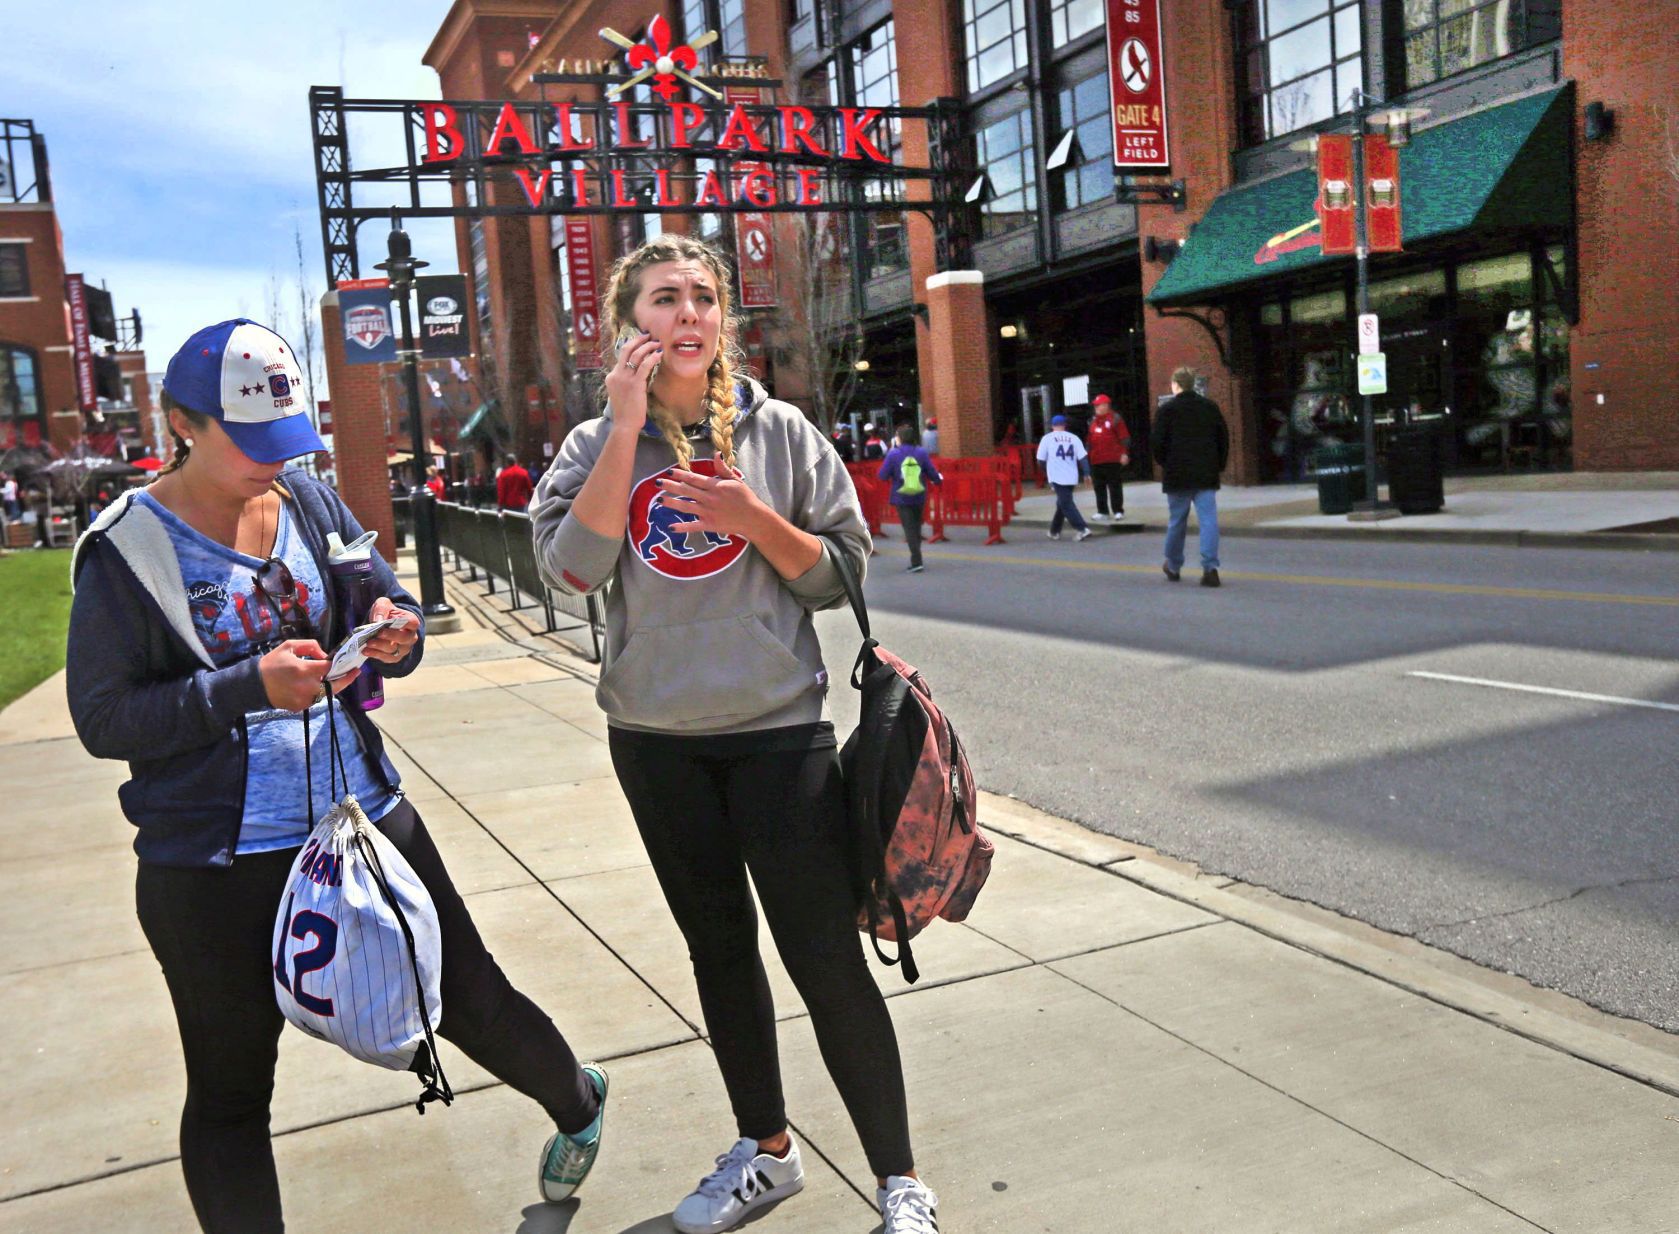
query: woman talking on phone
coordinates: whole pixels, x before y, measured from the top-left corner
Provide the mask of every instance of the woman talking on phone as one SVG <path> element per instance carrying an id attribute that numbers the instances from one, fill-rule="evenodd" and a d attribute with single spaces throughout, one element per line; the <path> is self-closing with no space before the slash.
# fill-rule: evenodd
<path id="1" fill-rule="evenodd" d="M 136 827 L 138 918 L 164 974 L 175 1008 L 188 1077 L 179 1141 L 187 1189 L 201 1228 L 214 1233 L 282 1231 L 281 1199 L 268 1126 L 281 1017 L 274 991 L 272 931 L 290 868 L 315 821 L 332 806 L 329 768 L 334 727 L 351 794 L 410 863 L 434 900 L 442 942 L 442 1035 L 499 1078 L 541 1104 L 557 1126 L 539 1165 L 544 1198 L 562 1200 L 579 1186 L 597 1151 L 607 1078 L 596 1067 L 582 1067 L 548 1017 L 512 987 L 487 951 L 363 709 L 338 705 L 347 723 L 328 724 L 328 708 L 356 674 L 327 682 L 328 650 L 348 632 L 325 565 L 329 532 L 351 541 L 362 531 L 335 491 L 285 462 L 324 449 L 294 391 L 299 369 L 284 339 L 261 325 L 238 318 L 201 330 L 169 361 L 163 399 L 175 441 L 175 458 L 150 487 L 121 496 L 76 546 L 67 678 L 70 708 L 80 739 L 94 756 L 128 760 L 132 777 L 118 792 L 124 813 Z M 368 670 L 397 678 L 414 670 L 422 653 L 420 607 L 376 553 L 371 620 L 406 615 L 367 644 Z"/>
<path id="2" fill-rule="evenodd" d="M 608 717 L 612 759 L 657 877 L 690 952 L 705 1020 L 740 1136 L 672 1215 L 683 1234 L 721 1232 L 804 1185 L 798 1147 L 788 1135 L 771 996 L 758 946 L 749 872 L 777 949 L 811 1015 L 818 1045 L 875 1173 L 886 1234 L 929 1234 L 937 1229 L 934 1194 L 915 1178 L 898 1047 L 886 1005 L 867 968 L 856 924 L 858 898 L 848 858 L 848 823 L 833 728 L 823 717 L 828 679 L 810 614 L 845 601 L 831 553 L 843 551 L 860 578 L 871 547 L 854 488 L 832 444 L 803 414 L 739 373 L 728 267 L 718 251 L 691 237 L 665 234 L 618 261 L 606 286 L 607 324 L 621 344 L 606 380 L 606 414 L 571 431 L 531 505 L 538 560 L 551 585 L 576 595 L 606 589 L 607 656 L 597 695 Z"/>

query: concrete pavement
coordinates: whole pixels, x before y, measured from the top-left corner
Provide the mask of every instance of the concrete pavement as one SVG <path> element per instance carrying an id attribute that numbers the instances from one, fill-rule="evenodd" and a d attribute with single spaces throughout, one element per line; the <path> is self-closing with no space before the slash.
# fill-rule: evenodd
<path id="1" fill-rule="evenodd" d="M 980 818 L 999 837 L 996 871 L 968 924 L 936 924 L 917 946 L 924 977 L 914 989 L 881 968 L 905 1056 L 920 1169 L 940 1193 L 946 1231 L 1674 1231 L 1679 1218 L 1679 1040 L 1326 913 L 1217 877 L 988 794 Z M 662 1232 L 669 1209 L 733 1137 L 726 1102 L 703 1038 L 689 968 L 612 775 L 588 667 L 470 587 L 458 586 L 464 629 L 432 640 L 423 670 L 392 686 L 379 719 L 404 776 L 488 942 L 515 982 L 551 1013 L 582 1055 L 606 1060 L 614 1076 L 606 1142 L 597 1171 L 576 1200 L 555 1207 L 535 1202 L 535 1158 L 545 1134 L 541 1112 L 443 1045 L 458 1101 L 417 1118 L 412 1077 L 370 1068 L 294 1031 L 283 1035 L 274 1127 L 291 1228 L 324 1231 Z M 174 1151 L 183 1080 L 168 998 L 133 916 L 131 838 L 114 799 L 124 768 L 88 759 L 70 733 L 57 678 L 0 713 L 5 895 L 0 901 L 0 1050 L 10 1082 L 0 1140 L 0 1231 L 175 1231 L 193 1228 Z M 799 1001 L 772 956 L 789 1106 L 806 1151 L 808 1190 L 751 1224 L 761 1232 L 877 1230 L 863 1156 L 821 1065 Z"/>
<path id="2" fill-rule="evenodd" d="M 1436 514 L 1406 516 L 1373 522 L 1353 522 L 1345 515 L 1320 515 L 1315 484 L 1226 487 L 1218 495 L 1221 534 L 1278 538 L 1336 538 L 1381 542 L 1425 540 L 1429 542 L 1644 549 L 1679 551 L 1679 473 L 1576 473 L 1448 478 L 1445 483 L 1445 508 Z M 1163 533 L 1167 517 L 1166 500 L 1157 481 L 1125 485 L 1127 521 L 1119 529 Z M 1027 485 L 1011 527 L 1035 531 L 1048 526 L 1056 504 L 1052 493 Z M 1081 512 L 1090 520 L 1096 505 L 1087 485 L 1075 496 Z"/>

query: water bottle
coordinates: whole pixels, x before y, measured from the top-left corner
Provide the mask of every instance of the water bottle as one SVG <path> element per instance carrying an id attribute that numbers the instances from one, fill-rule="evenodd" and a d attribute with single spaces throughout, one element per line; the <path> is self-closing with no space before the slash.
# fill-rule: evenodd
<path id="1" fill-rule="evenodd" d="M 344 614 L 348 628 L 352 629 L 367 622 L 373 602 L 376 598 L 372 558 L 373 546 L 378 534 L 377 530 L 366 533 L 346 545 L 336 531 L 328 533 L 328 563 L 338 609 Z M 382 679 L 371 665 L 364 665 L 361 676 L 339 695 L 341 701 L 355 705 L 367 712 L 378 708 L 385 702 Z"/>

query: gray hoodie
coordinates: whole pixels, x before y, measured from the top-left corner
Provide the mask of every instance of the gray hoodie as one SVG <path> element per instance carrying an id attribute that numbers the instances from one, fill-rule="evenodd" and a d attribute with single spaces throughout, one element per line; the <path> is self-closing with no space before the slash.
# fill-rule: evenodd
<path id="1" fill-rule="evenodd" d="M 674 465 L 673 452 L 651 424 L 637 442 L 626 535 L 603 537 L 572 517 L 569 510 L 604 446 L 612 424 L 610 407 L 603 416 L 574 428 L 538 485 L 530 508 L 537 560 L 548 585 L 573 596 L 604 590 L 608 640 L 597 698 L 614 727 L 665 733 L 730 733 L 815 722 L 823 717 L 828 680 L 810 613 L 844 603 L 845 594 L 827 542 L 823 557 L 798 579 L 784 580 L 757 550 L 742 539 L 668 530 L 685 516 L 664 506 L 654 481 Z M 815 535 L 838 535 L 860 580 L 872 547 L 853 484 L 831 442 L 795 406 L 769 398 L 761 386 L 749 380 L 741 383 L 734 440 L 737 468 L 756 495 L 791 524 Z M 691 429 L 696 471 L 708 469 L 713 452 L 708 432 Z"/>

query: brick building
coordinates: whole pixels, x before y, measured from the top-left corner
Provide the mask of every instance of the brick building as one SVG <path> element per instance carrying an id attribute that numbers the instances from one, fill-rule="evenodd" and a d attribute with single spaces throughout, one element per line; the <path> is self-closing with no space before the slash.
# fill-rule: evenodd
<path id="1" fill-rule="evenodd" d="M 1174 178 L 1184 182 L 1185 206 L 1117 200 L 1103 0 L 672 0 L 661 10 L 682 38 L 718 31 L 701 62 L 757 60 L 782 86 L 777 102 L 921 106 L 938 97 L 959 99 L 967 155 L 988 180 L 972 228 L 970 268 L 937 271 L 932 225 L 918 212 L 851 217 L 838 225 L 861 348 L 851 412 L 857 420 L 938 417 L 946 453 L 985 454 L 1011 421 L 1031 441 L 1057 411 L 1079 418 L 1096 392 L 1108 392 L 1140 438 L 1176 364 L 1196 364 L 1233 426 L 1232 481 L 1252 483 L 1302 478 L 1317 445 L 1355 438 L 1353 263 L 1317 251 L 1312 136 L 1351 130 L 1353 90 L 1413 112 L 1411 143 L 1401 154 L 1406 251 L 1372 258 L 1369 279 L 1391 372 L 1378 417 L 1427 416 L 1443 426 L 1455 470 L 1679 468 L 1679 400 L 1665 355 L 1679 329 L 1679 189 L 1670 170 L 1679 122 L 1679 27 L 1655 5 L 1586 4 L 1578 0 L 1170 0 L 1161 4 Z M 583 415 L 559 218 L 478 219 L 457 226 L 461 264 L 474 278 L 479 347 L 505 367 L 514 390 L 539 381 Z M 546 0 L 456 0 L 425 55 L 448 97 L 564 101 L 568 88 L 534 84 L 541 71 L 617 56 L 596 32 L 608 25 L 640 38 L 657 4 L 617 0 L 559 6 Z M 658 228 L 693 230 L 732 243 L 732 226 L 718 215 L 627 211 L 590 220 L 598 269 Z M 804 377 L 773 313 L 747 314 L 754 361 L 782 396 L 802 401 Z M 922 136 L 906 127 L 896 155 L 913 165 L 927 156 Z M 795 251 L 797 221 L 777 216 L 778 251 Z"/>
<path id="2" fill-rule="evenodd" d="M 110 294 L 90 277 L 82 279 L 86 321 L 80 374 L 61 229 L 53 202 L 45 141 L 29 120 L 0 120 L 0 452 L 19 447 L 65 451 L 80 441 L 111 457 L 127 457 L 147 449 L 152 396 L 139 339 L 139 315 L 117 319 Z"/>

